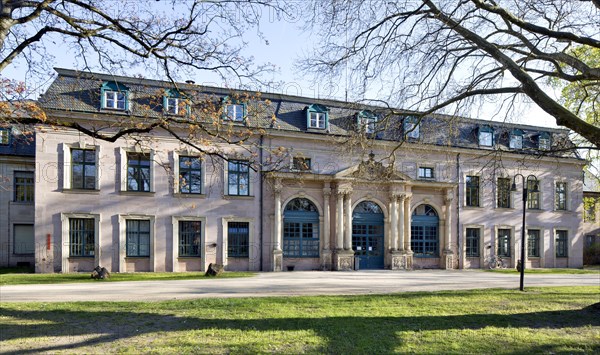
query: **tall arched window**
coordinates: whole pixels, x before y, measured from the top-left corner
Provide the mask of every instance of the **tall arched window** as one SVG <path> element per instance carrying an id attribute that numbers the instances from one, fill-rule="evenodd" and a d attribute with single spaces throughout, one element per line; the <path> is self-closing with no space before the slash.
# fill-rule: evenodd
<path id="1" fill-rule="evenodd" d="M 415 257 L 439 257 L 439 218 L 436 210 L 431 205 L 423 204 L 417 207 L 412 214 L 411 231 L 411 247 Z"/>
<path id="2" fill-rule="evenodd" d="M 319 257 L 319 251 L 320 247 L 319 240 L 319 214 L 315 205 L 309 200 L 305 198 L 295 198 L 286 205 L 284 212 L 283 243 L 283 252 L 285 257 Z"/>

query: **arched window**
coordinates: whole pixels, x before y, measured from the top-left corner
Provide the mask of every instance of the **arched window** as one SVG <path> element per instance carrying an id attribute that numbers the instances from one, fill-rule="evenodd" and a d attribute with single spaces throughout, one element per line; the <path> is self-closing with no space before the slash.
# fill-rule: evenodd
<path id="1" fill-rule="evenodd" d="M 439 219 L 437 211 L 431 206 L 426 204 L 418 205 L 412 214 L 411 231 L 411 247 L 415 257 L 439 257 Z"/>
<path id="2" fill-rule="evenodd" d="M 289 202 L 284 210 L 283 245 L 283 252 L 285 257 L 319 257 L 319 251 L 320 247 L 319 240 L 319 214 L 315 205 L 309 200 L 305 198 L 296 198 Z"/>
<path id="3" fill-rule="evenodd" d="M 370 201 L 363 201 L 356 206 L 353 212 L 354 213 L 368 213 L 379 214 L 383 214 L 383 213 L 379 205 L 374 202 Z"/>

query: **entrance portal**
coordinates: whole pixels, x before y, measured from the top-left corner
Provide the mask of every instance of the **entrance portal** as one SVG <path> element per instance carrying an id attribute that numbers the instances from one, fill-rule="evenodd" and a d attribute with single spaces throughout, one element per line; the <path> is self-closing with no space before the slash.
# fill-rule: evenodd
<path id="1" fill-rule="evenodd" d="M 359 264 L 359 269 L 382 269 L 384 266 L 384 216 L 382 210 L 376 203 L 369 201 L 363 201 L 356 206 L 353 212 L 352 221 L 352 248 L 358 258 Z"/>

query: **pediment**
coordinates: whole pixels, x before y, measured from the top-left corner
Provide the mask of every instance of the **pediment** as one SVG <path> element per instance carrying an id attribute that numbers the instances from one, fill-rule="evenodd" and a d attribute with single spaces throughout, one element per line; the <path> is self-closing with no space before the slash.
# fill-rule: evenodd
<path id="1" fill-rule="evenodd" d="M 343 170 L 335 174 L 333 178 L 349 178 L 361 180 L 365 180 L 378 182 L 385 181 L 408 181 L 412 180 L 410 177 L 394 169 L 394 166 L 383 165 L 383 163 L 375 161 L 373 155 L 370 155 L 369 161 L 367 160 Z"/>

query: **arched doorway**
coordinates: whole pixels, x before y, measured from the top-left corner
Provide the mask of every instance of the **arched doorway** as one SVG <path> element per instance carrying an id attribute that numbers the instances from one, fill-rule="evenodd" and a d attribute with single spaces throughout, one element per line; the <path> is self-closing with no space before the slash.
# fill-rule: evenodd
<path id="1" fill-rule="evenodd" d="M 315 205 L 309 200 L 305 198 L 295 198 L 288 203 L 284 209 L 283 240 L 283 253 L 284 257 L 293 257 L 318 258 L 320 249 L 319 238 L 319 214 Z"/>
<path id="2" fill-rule="evenodd" d="M 357 205 L 354 209 L 352 217 L 352 247 L 355 254 L 358 258 L 360 269 L 380 269 L 384 267 L 384 216 L 382 210 L 376 203 L 369 201 L 363 201 Z"/>
<path id="3" fill-rule="evenodd" d="M 414 257 L 439 257 L 439 219 L 437 211 L 431 206 L 427 204 L 424 204 L 417 206 L 413 212 L 411 222 L 411 248 L 414 254 Z"/>

